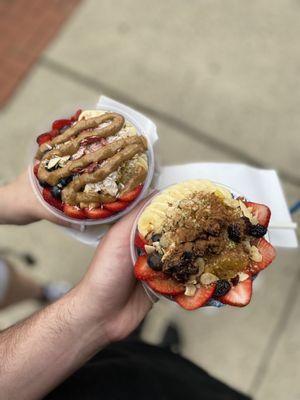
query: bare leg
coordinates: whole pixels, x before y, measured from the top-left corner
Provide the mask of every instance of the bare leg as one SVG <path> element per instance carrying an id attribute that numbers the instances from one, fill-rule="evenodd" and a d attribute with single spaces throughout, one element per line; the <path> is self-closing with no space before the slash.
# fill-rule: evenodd
<path id="1" fill-rule="evenodd" d="M 4 261 L 7 266 L 9 275 L 8 284 L 4 297 L 0 302 L 0 310 L 8 306 L 21 301 L 29 299 L 40 299 L 42 296 L 43 287 L 32 279 L 32 278 L 25 275 L 16 270 L 10 262 Z"/>

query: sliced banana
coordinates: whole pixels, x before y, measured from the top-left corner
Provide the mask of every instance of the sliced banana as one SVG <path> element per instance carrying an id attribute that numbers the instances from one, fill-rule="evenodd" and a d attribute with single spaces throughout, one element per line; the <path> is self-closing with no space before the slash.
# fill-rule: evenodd
<path id="1" fill-rule="evenodd" d="M 232 199 L 230 191 L 222 187 L 216 185 L 208 180 L 191 180 L 176 184 L 167 188 L 160 194 L 154 197 L 150 205 L 145 209 L 140 218 L 138 224 L 139 231 L 145 238 L 150 232 L 161 233 L 163 225 L 172 208 L 176 208 L 180 200 L 186 199 L 195 192 L 212 193 L 216 193 L 216 195 L 223 199 Z"/>
<path id="2" fill-rule="evenodd" d="M 84 110 L 79 116 L 78 121 L 85 119 L 97 117 L 104 114 L 107 111 L 99 110 Z"/>

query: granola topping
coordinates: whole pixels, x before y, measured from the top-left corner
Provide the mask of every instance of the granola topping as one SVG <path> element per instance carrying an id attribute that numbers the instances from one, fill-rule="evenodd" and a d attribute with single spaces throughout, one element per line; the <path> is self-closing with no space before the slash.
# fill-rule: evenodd
<path id="1" fill-rule="evenodd" d="M 186 285 L 186 296 L 193 296 L 195 285 L 209 285 L 220 280 L 226 280 L 239 279 L 239 274 L 245 277 L 251 261 L 260 262 L 262 257 L 256 246 L 257 239 L 248 235 L 249 226 L 258 222 L 241 200 L 236 200 L 217 190 L 212 191 L 195 191 L 178 200 L 170 202 L 166 205 L 158 202 L 149 207 L 152 214 L 161 221 L 159 232 L 154 229 L 150 231 L 147 237 L 148 242 L 147 253 L 151 255 L 151 259 L 155 261 L 155 254 L 159 255 L 160 269 L 165 273 L 171 276 L 176 280 Z M 149 211 L 145 211 L 143 223 L 146 223 Z M 155 242 L 150 238 L 159 236 L 159 241 Z M 154 226 L 148 223 L 149 227 Z"/>

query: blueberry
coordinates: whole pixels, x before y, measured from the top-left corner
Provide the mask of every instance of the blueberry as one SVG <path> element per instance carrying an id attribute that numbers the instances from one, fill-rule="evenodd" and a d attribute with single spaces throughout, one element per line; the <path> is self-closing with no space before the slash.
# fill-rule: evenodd
<path id="1" fill-rule="evenodd" d="M 62 188 L 68 185 L 71 181 L 73 177 L 74 176 L 70 176 L 68 177 L 63 178 L 58 182 L 58 186 Z"/>
<path id="2" fill-rule="evenodd" d="M 159 234 L 154 234 L 151 238 L 152 242 L 159 242 L 161 237 L 161 235 Z"/>
<path id="3" fill-rule="evenodd" d="M 233 225 L 229 225 L 227 230 L 228 232 L 229 239 L 237 243 L 239 243 L 241 240 L 241 234 L 239 226 L 232 224 Z"/>
<path id="4" fill-rule="evenodd" d="M 214 293 L 214 297 L 218 297 L 223 296 L 231 289 L 231 286 L 229 282 L 225 280 L 218 280 L 216 286 L 215 292 Z"/>
<path id="5" fill-rule="evenodd" d="M 39 179 L 39 183 L 41 187 L 45 188 L 49 186 L 48 183 L 47 183 L 43 181 L 40 181 Z"/>
<path id="6" fill-rule="evenodd" d="M 139 248 L 137 248 L 137 252 L 138 256 L 140 256 L 144 254 L 143 250 Z"/>
<path id="7" fill-rule="evenodd" d="M 247 231 L 248 234 L 254 237 L 259 238 L 263 237 L 267 232 L 267 228 L 259 224 L 255 225 L 252 225 L 252 224 L 248 226 Z"/>
<path id="8" fill-rule="evenodd" d="M 60 200 L 61 198 L 61 188 L 57 187 L 59 186 L 54 186 L 53 188 L 52 186 L 51 192 L 53 196 L 54 198 L 55 196 L 55 198 Z"/>
<path id="9" fill-rule="evenodd" d="M 162 268 L 162 264 L 161 260 L 162 256 L 156 252 L 152 253 L 153 254 L 148 255 L 147 260 L 149 267 L 156 271 L 160 271 Z"/>

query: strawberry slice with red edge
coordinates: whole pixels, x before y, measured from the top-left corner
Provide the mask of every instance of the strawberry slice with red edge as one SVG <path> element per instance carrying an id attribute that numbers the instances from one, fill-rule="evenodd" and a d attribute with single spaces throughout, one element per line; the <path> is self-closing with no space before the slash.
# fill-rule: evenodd
<path id="1" fill-rule="evenodd" d="M 161 276 L 147 280 L 147 284 L 155 291 L 161 294 L 168 295 L 177 295 L 184 292 L 186 287 L 173 279 L 168 277 L 164 274 Z"/>
<path id="2" fill-rule="evenodd" d="M 126 202 L 130 202 L 137 198 L 140 193 L 141 193 L 143 186 L 144 185 L 140 185 L 131 191 L 126 193 L 119 197 L 119 200 L 122 201 Z"/>
<path id="3" fill-rule="evenodd" d="M 142 238 L 138 232 L 135 237 L 134 243 L 136 247 L 143 250 L 145 249 L 145 244 L 146 246 L 147 242 L 143 237 Z"/>
<path id="4" fill-rule="evenodd" d="M 73 116 L 70 117 L 70 120 L 73 122 L 77 121 L 79 117 L 82 112 L 82 110 L 80 109 L 78 109 Z"/>
<path id="5" fill-rule="evenodd" d="M 50 134 L 52 139 L 59 135 L 59 130 L 57 129 L 53 129 L 48 133 Z"/>
<path id="6" fill-rule="evenodd" d="M 147 262 L 147 256 L 145 255 L 141 255 L 143 256 L 139 256 L 135 264 L 134 271 L 134 273 L 137 279 L 142 280 L 147 280 L 145 281 L 151 280 L 155 278 L 159 278 L 161 279 L 166 278 L 165 274 L 162 272 L 156 271 L 149 267 L 148 263 Z"/>
<path id="7" fill-rule="evenodd" d="M 124 210 L 128 205 L 128 203 L 119 201 L 115 201 L 117 202 L 107 203 L 105 203 L 104 206 L 105 209 L 110 211 L 114 213 Z"/>
<path id="8" fill-rule="evenodd" d="M 47 133 L 44 133 L 38 136 L 36 140 L 39 145 L 43 145 L 41 144 L 48 142 L 52 140 L 52 136 L 51 136 L 50 132 L 45 132 Z"/>
<path id="9" fill-rule="evenodd" d="M 267 241 L 263 238 L 260 238 L 256 246 L 257 247 L 259 252 L 262 256 L 262 261 L 258 262 L 251 261 L 250 269 L 250 273 L 254 275 L 265 268 L 272 263 L 276 256 L 276 251 L 274 247 Z"/>
<path id="10" fill-rule="evenodd" d="M 227 294 L 223 296 L 218 298 L 222 303 L 238 307 L 243 307 L 249 304 L 252 296 L 252 280 L 253 279 L 249 278 L 239 283 L 235 286 L 233 286 Z"/>
<path id="11" fill-rule="evenodd" d="M 184 294 L 180 294 L 175 297 L 175 301 L 182 307 L 187 310 L 194 310 L 199 308 L 206 304 L 211 297 L 212 297 L 215 290 L 215 284 L 207 287 L 202 287 L 198 288 L 194 296 L 187 296 Z"/>
<path id="12" fill-rule="evenodd" d="M 36 161 L 33 168 L 34 175 L 37 177 L 38 173 L 38 171 L 40 163 L 39 161 Z"/>
<path id="13" fill-rule="evenodd" d="M 102 219 L 107 218 L 113 215 L 113 212 L 110 211 L 103 208 L 97 208 L 93 209 L 85 208 L 84 211 L 85 217 L 91 219 Z"/>
<path id="14" fill-rule="evenodd" d="M 245 204 L 247 208 L 251 207 L 252 208 L 251 212 L 257 219 L 259 224 L 265 227 L 268 227 L 271 215 L 271 213 L 270 209 L 266 205 L 252 202 L 245 202 Z"/>
<path id="15" fill-rule="evenodd" d="M 64 204 L 63 208 L 63 212 L 68 216 L 75 219 L 85 219 L 86 217 L 85 212 L 81 209 L 78 207 L 66 204 Z"/>
<path id="16" fill-rule="evenodd" d="M 44 188 L 42 194 L 43 197 L 46 202 L 52 206 L 60 210 L 61 211 L 63 211 L 63 203 L 59 200 L 55 198 L 52 194 L 50 189 L 48 188 Z"/>
<path id="17" fill-rule="evenodd" d="M 52 130 L 58 130 L 58 131 L 64 127 L 66 126 L 70 126 L 72 122 L 71 119 L 58 119 L 60 120 L 55 120 L 52 124 Z"/>

